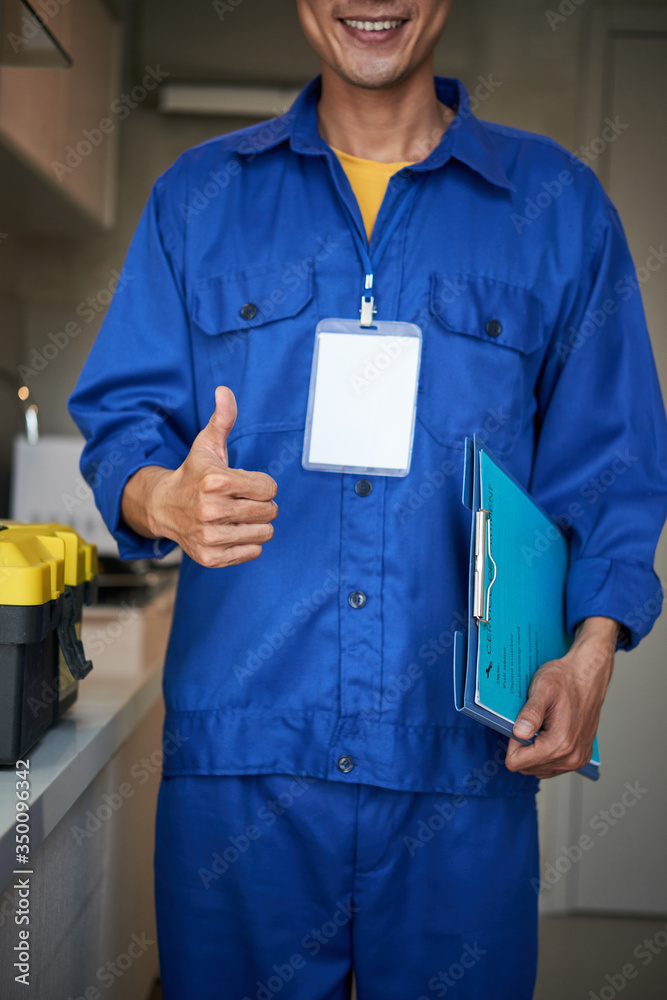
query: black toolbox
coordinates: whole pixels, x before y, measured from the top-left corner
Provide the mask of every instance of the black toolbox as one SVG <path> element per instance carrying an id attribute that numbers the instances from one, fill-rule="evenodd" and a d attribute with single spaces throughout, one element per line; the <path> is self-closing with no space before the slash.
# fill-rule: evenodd
<path id="1" fill-rule="evenodd" d="M 71 528 L 58 524 L 31 524 L 0 520 L 0 765 L 13 764 L 24 757 L 49 727 L 55 723 L 78 697 L 78 683 L 92 670 L 92 663 L 86 659 L 80 637 L 83 605 L 94 603 L 96 594 L 97 554 L 95 546 L 87 543 Z"/>

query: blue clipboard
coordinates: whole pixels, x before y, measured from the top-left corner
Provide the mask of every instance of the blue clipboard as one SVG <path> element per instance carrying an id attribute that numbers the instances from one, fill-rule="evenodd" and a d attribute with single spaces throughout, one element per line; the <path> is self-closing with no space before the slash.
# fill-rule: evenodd
<path id="1" fill-rule="evenodd" d="M 541 664 L 566 654 L 573 640 L 566 628 L 565 593 L 568 564 L 568 541 L 559 527 L 492 453 L 478 435 L 465 441 L 462 503 L 472 511 L 468 599 L 468 630 L 454 632 L 454 692 L 456 709 L 507 736 L 511 736 L 513 724 L 526 698 L 530 679 Z M 599 777 L 599 755 L 596 737 L 591 761 L 578 772 L 596 781 Z M 527 745 L 533 740 L 520 740 Z"/>

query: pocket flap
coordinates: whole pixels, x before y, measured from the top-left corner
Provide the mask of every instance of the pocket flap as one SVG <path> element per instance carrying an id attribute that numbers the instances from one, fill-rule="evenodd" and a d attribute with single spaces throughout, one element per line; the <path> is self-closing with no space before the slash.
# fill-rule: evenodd
<path id="1" fill-rule="evenodd" d="M 511 348 L 525 354 L 532 352 L 544 343 L 544 327 L 542 303 L 536 295 L 525 288 L 481 276 L 458 273 L 434 273 L 431 280 L 430 307 L 432 313 L 446 329 L 456 333 L 471 335 L 495 344 Z"/>
<path id="2" fill-rule="evenodd" d="M 303 271 L 303 262 L 299 261 L 300 271 L 291 270 L 289 262 L 250 269 L 238 273 L 219 275 L 198 283 L 195 288 L 192 314 L 195 322 L 204 332 L 210 335 L 248 330 L 297 315 L 312 298 L 312 273 Z"/>

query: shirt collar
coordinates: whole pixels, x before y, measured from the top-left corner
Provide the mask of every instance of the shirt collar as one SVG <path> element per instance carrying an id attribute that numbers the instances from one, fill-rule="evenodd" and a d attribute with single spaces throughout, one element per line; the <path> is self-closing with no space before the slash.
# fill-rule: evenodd
<path id="1" fill-rule="evenodd" d="M 493 184 L 512 190 L 516 190 L 505 172 L 493 138 L 485 124 L 475 117 L 471 109 L 468 93 L 462 82 L 455 78 L 435 77 L 435 86 L 438 99 L 456 111 L 456 116 L 449 125 L 438 144 L 426 159 L 415 164 L 412 169 L 421 172 L 441 167 L 451 157 L 464 163 Z M 321 76 L 317 76 L 301 91 L 287 112 L 268 122 L 263 122 L 242 132 L 234 149 L 245 154 L 258 154 L 288 140 L 294 152 L 309 155 L 324 155 L 331 149 L 318 133 L 317 104 L 321 91 Z"/>

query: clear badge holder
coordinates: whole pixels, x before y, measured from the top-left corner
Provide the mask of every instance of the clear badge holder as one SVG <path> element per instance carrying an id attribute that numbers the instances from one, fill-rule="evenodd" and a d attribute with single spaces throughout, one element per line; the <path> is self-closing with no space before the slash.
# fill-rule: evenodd
<path id="1" fill-rule="evenodd" d="M 373 306 L 371 298 L 369 314 L 359 320 L 330 318 L 319 321 L 316 331 L 309 391 L 302 465 L 308 470 L 390 476 L 405 476 L 409 472 L 413 445 L 422 340 L 421 329 L 414 324 L 395 321 L 372 321 Z"/>

